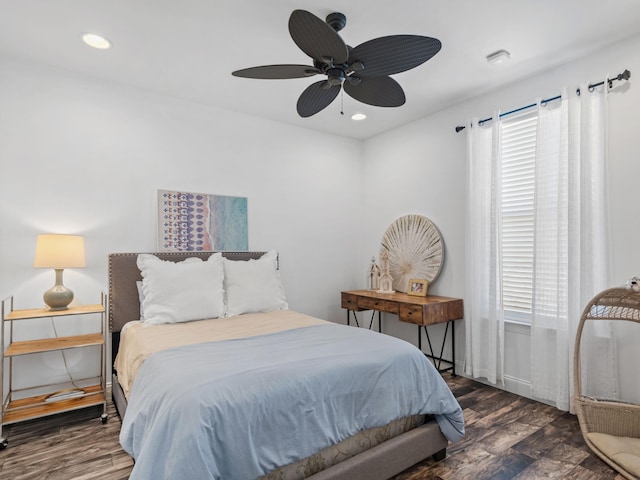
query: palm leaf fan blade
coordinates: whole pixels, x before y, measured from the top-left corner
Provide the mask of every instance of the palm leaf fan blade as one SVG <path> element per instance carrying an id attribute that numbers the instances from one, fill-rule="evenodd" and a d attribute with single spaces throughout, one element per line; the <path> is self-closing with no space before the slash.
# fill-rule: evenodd
<path id="1" fill-rule="evenodd" d="M 319 112 L 328 106 L 336 97 L 340 91 L 340 85 L 330 85 L 327 81 L 323 80 L 311 85 L 305 89 L 298 99 L 297 106 L 298 114 L 302 117 L 309 117 Z"/>
<path id="2" fill-rule="evenodd" d="M 315 75 L 320 72 L 315 67 L 304 65 L 284 64 L 286 65 L 271 65 L 252 67 L 234 71 L 232 75 L 239 77 L 258 79 L 282 79 L 303 78 Z"/>
<path id="3" fill-rule="evenodd" d="M 401 86 L 394 80 L 390 77 L 362 77 L 358 83 L 348 80 L 344 82 L 344 86 L 345 92 L 353 98 L 363 103 L 375 106 L 384 107 L 397 107 L 403 105 L 406 100 L 404 92 Z"/>
<path id="4" fill-rule="evenodd" d="M 344 63 L 348 58 L 348 50 L 346 45 L 342 39 L 335 30 L 322 20 L 309 12 L 302 10 L 296 10 L 292 12 L 289 21 L 289 31 L 292 38 L 298 47 L 306 54 L 310 57 L 320 62 L 326 63 L 327 59 L 331 59 L 333 63 L 340 64 Z"/>
<path id="5" fill-rule="evenodd" d="M 442 45 L 440 41 L 434 38 L 414 35 L 393 35 L 370 40 L 352 49 L 350 53 L 349 63 L 362 62 L 364 68 L 358 75 L 363 76 L 383 76 L 396 74 L 416 67 L 427 61 L 440 51 Z"/>

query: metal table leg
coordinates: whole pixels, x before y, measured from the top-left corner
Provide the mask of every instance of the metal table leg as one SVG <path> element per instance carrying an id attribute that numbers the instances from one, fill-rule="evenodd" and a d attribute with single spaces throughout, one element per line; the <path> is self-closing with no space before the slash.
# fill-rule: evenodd
<path id="1" fill-rule="evenodd" d="M 456 376 L 455 367 L 455 347 L 454 324 L 454 320 L 449 320 L 446 325 L 439 356 L 435 356 L 433 350 L 428 331 L 426 325 L 418 325 L 418 348 L 422 351 L 422 337 L 421 333 L 423 329 L 427 339 L 429 349 L 429 353 L 423 352 L 428 358 L 432 359 L 434 365 L 439 372 L 443 372 L 451 370 L 453 376 Z M 443 354 L 450 323 L 451 325 L 451 334 L 452 360 L 443 359 Z M 445 368 L 441 368 L 441 363 L 444 362 L 452 366 Z"/>
<path id="2" fill-rule="evenodd" d="M 371 330 L 375 317 L 376 312 L 378 313 L 378 329 L 379 333 L 382 333 L 381 322 L 381 311 L 374 311 L 372 313 L 368 329 Z M 347 325 L 350 326 L 350 317 L 352 313 L 356 326 L 359 327 L 359 322 L 355 311 L 347 310 Z"/>

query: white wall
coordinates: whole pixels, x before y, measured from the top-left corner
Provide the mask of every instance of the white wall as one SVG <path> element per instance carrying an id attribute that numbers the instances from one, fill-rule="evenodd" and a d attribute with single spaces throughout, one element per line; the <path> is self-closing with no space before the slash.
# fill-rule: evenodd
<path id="1" fill-rule="evenodd" d="M 637 246 L 637 239 L 640 235 L 640 208 L 637 198 L 640 163 L 637 153 L 640 149 L 638 113 L 640 109 L 640 90 L 633 84 L 640 72 L 640 37 L 635 37 L 556 69 L 525 79 L 501 90 L 455 106 L 365 142 L 364 150 L 365 162 L 363 167 L 365 216 L 366 220 L 364 246 L 360 255 L 361 270 L 365 268 L 369 257 L 377 252 L 381 238 L 388 225 L 401 215 L 415 213 L 427 216 L 439 227 L 446 245 L 446 256 L 442 275 L 429 288 L 429 293 L 464 298 L 465 256 L 464 246 L 465 226 L 465 133 L 455 133 L 454 127 L 474 117 L 487 118 L 496 110 L 506 111 L 531 103 L 537 98 L 548 98 L 558 94 L 563 86 L 576 87 L 583 82 L 599 82 L 607 75 L 613 76 L 628 68 L 632 73 L 632 79 L 611 92 L 609 106 L 609 177 L 612 286 L 622 284 L 631 276 L 640 274 L 640 250 Z M 528 396 L 530 358 L 528 328 L 509 324 L 506 333 L 505 369 L 508 389 Z M 636 379 L 632 382 L 621 382 L 627 395 L 640 399 L 640 379 L 634 368 L 638 360 L 637 348 L 630 348 L 640 340 L 640 331 L 621 338 L 619 346 L 622 353 L 621 379 Z M 386 330 L 415 343 L 418 337 L 414 327 L 397 321 L 394 316 L 386 316 Z M 460 368 L 464 360 L 464 323 L 457 321 L 456 354 Z M 438 344 L 443 329 L 433 328 Z M 500 75 L 500 68 L 509 68 L 507 64 L 495 70 L 496 77 Z"/>
<path id="2" fill-rule="evenodd" d="M 482 117 L 530 103 L 536 97 L 556 96 L 562 86 L 597 80 L 628 68 L 636 76 L 640 70 L 640 38 L 635 38 L 585 58 L 451 108 L 362 143 L 177 100 L 6 57 L 0 59 L 0 296 L 15 295 L 16 309 L 42 305 L 41 294 L 53 284 L 53 272 L 31 268 L 37 233 L 47 232 L 85 234 L 88 268 L 65 271 L 65 283 L 74 290 L 79 303 L 95 303 L 101 290 L 107 292 L 107 254 L 111 252 L 156 250 L 156 189 L 173 189 L 249 197 L 249 245 L 251 249 L 277 249 L 281 256 L 281 270 L 291 308 L 343 323 L 347 316 L 340 307 L 339 290 L 364 287 L 370 256 L 377 255 L 381 238 L 388 225 L 401 215 L 412 213 L 425 215 L 436 223 L 445 240 L 445 267 L 429 293 L 464 298 L 465 133 L 455 134 L 454 127 L 475 116 Z M 611 95 L 610 108 L 611 284 L 619 284 L 640 271 L 640 252 L 635 246 L 639 236 L 637 181 L 640 175 L 638 123 L 636 118 L 640 97 L 633 80 Z M 506 367 L 510 389 L 528 395 L 529 364 L 528 329 L 511 326 L 507 333 Z M 620 377 L 637 378 L 632 359 L 639 336 L 627 335 L 620 346 L 624 360 Z M 417 344 L 417 328 L 386 315 L 383 321 L 385 331 Z M 65 376 L 59 355 L 33 359 L 41 377 Z M 50 324 L 36 322 L 22 327 L 19 334 L 29 337 L 52 333 Z M 464 323 L 457 322 L 456 340 L 459 368 L 464 360 Z M 85 365 L 88 357 L 79 353 L 69 360 L 72 366 Z M 444 329 L 436 325 L 430 329 L 437 344 Z M 37 379 L 33 375 L 24 377 L 25 382 Z"/>
<path id="3" fill-rule="evenodd" d="M 43 305 L 42 293 L 54 284 L 54 271 L 31 268 L 37 233 L 69 233 L 85 235 L 88 268 L 65 271 L 64 282 L 76 293 L 76 304 L 98 303 L 101 291 L 107 292 L 107 255 L 112 252 L 156 251 L 156 189 L 170 189 L 248 197 L 249 249 L 278 249 L 282 276 L 291 308 L 323 318 L 343 322 L 347 320 L 340 306 L 340 289 L 359 287 L 356 267 L 361 217 L 360 181 L 362 157 L 362 142 L 311 131 L 177 100 L 15 59 L 0 57 L 0 255 L 0 297 L 14 294 L 16 308 L 35 308 Z M 29 358 L 46 378 L 65 376 L 59 354 Z M 24 339 L 54 334 L 48 320 L 20 323 L 17 333 Z M 91 360 L 79 351 L 67 353 L 71 364 L 82 364 Z M 69 328 L 70 323 L 56 320 L 59 329 Z M 19 386 L 33 378 L 17 378 Z"/>

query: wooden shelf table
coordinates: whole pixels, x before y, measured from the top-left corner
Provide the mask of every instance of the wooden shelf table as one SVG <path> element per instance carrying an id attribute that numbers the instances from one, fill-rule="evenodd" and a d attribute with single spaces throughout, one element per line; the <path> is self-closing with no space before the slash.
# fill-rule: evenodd
<path id="1" fill-rule="evenodd" d="M 99 405 L 103 406 L 102 422 L 106 423 L 108 416 L 106 410 L 107 401 L 106 390 L 106 314 L 105 297 L 102 293 L 100 304 L 73 306 L 61 311 L 55 311 L 45 308 L 14 310 L 12 297 L 2 301 L 1 307 L 0 336 L 0 451 L 8 446 L 8 441 L 2 434 L 3 426 L 31 419 L 82 408 Z M 49 385 L 34 385 L 15 391 L 13 378 L 14 358 L 27 355 L 94 346 L 100 347 L 100 370 L 97 376 L 89 378 L 71 379 L 71 373 L 67 370 L 70 380 Z M 14 340 L 14 322 L 45 318 L 53 318 L 89 315 L 100 315 L 100 332 L 65 336 L 18 341 Z M 43 389 L 64 388 L 60 391 L 15 398 L 14 393 Z M 52 395 L 64 393 L 75 389 L 77 394 L 52 400 Z M 82 388 L 67 389 L 69 384 L 75 385 L 76 381 L 85 384 Z M 6 368 L 8 375 L 8 390 L 5 390 L 4 377 Z M 5 327 L 8 323 L 9 341 L 5 342 Z"/>

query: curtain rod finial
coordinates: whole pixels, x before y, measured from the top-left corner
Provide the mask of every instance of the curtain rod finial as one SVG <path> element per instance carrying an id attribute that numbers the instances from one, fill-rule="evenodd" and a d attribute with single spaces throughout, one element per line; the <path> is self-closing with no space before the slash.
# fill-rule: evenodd
<path id="1" fill-rule="evenodd" d="M 463 126 L 456 126 L 455 129 L 456 133 L 458 133 L 467 127 Z"/>

